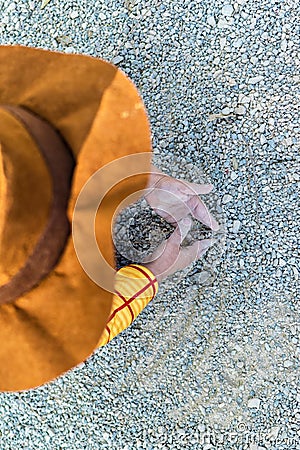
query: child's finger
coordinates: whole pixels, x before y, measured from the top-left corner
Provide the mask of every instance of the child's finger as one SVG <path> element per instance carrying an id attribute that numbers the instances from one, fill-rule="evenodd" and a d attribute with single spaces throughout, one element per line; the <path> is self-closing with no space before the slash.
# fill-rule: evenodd
<path id="1" fill-rule="evenodd" d="M 212 191 L 214 186 L 211 184 L 201 184 L 189 182 L 184 180 L 180 180 L 180 190 L 186 194 L 191 195 L 207 194 L 211 192 Z"/>
<path id="2" fill-rule="evenodd" d="M 178 227 L 180 231 L 181 236 L 180 240 L 180 244 L 183 242 L 190 230 L 192 226 L 192 219 L 189 217 L 185 217 L 185 218 L 179 221 L 178 223 Z"/>
<path id="3" fill-rule="evenodd" d="M 144 258 L 143 262 L 146 263 L 153 261 L 159 258 L 164 258 L 164 254 L 168 258 L 173 262 L 175 261 L 179 253 L 179 248 L 181 244 L 189 232 L 192 225 L 192 220 L 188 217 L 177 222 L 177 226 L 174 231 L 169 238 L 161 243 L 152 254 Z"/>
<path id="4" fill-rule="evenodd" d="M 220 226 L 216 219 L 215 219 L 201 199 L 196 197 L 192 199 L 191 200 L 191 210 L 193 217 L 200 221 L 202 223 L 210 228 L 214 231 L 215 231 L 219 230 Z"/>
<path id="5" fill-rule="evenodd" d="M 181 249 L 179 256 L 176 262 L 176 270 L 180 270 L 188 266 L 193 262 L 197 260 L 202 257 L 205 253 L 217 240 L 215 239 L 205 239 L 203 240 L 197 241 L 188 247 Z"/>

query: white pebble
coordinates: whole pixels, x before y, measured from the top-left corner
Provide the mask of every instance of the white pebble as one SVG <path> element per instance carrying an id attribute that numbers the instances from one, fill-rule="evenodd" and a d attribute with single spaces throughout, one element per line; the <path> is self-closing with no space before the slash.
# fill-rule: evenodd
<path id="1" fill-rule="evenodd" d="M 234 110 L 235 114 L 240 115 L 244 115 L 246 113 L 246 109 L 245 106 L 241 105 L 237 107 Z"/>
<path id="2" fill-rule="evenodd" d="M 294 276 L 295 280 L 298 280 L 299 278 L 299 273 L 296 267 L 291 268 L 293 269 Z"/>
<path id="3" fill-rule="evenodd" d="M 281 42 L 281 50 L 285 52 L 287 49 L 287 40 L 285 39 L 284 38 Z"/>
<path id="4" fill-rule="evenodd" d="M 256 84 L 262 81 L 264 77 L 262 76 L 255 76 L 257 77 L 253 77 L 249 78 L 248 83 L 251 84 Z"/>
<path id="5" fill-rule="evenodd" d="M 272 127 L 274 127 L 275 122 L 274 118 L 269 118 L 268 120 L 268 124 Z"/>
<path id="6" fill-rule="evenodd" d="M 205 445 L 204 443 L 203 450 L 213 450 L 214 448 L 210 443 L 206 443 Z"/>
<path id="7" fill-rule="evenodd" d="M 70 18 L 72 19 L 76 19 L 79 15 L 78 11 L 72 11 L 70 14 Z"/>
<path id="8" fill-rule="evenodd" d="M 237 83 L 233 78 L 229 77 L 227 78 L 227 82 L 228 82 L 230 86 L 235 86 Z"/>
<path id="9" fill-rule="evenodd" d="M 234 170 L 237 170 L 239 166 L 238 162 L 235 156 L 233 156 L 232 159 L 232 163 Z"/>
<path id="10" fill-rule="evenodd" d="M 241 224 L 242 223 L 238 220 L 234 220 L 233 222 L 232 231 L 233 233 L 237 233 L 239 231 Z"/>
<path id="11" fill-rule="evenodd" d="M 231 113 L 231 109 L 228 107 L 224 107 L 226 108 L 223 108 L 221 112 L 222 112 L 223 115 L 229 115 Z"/>
<path id="12" fill-rule="evenodd" d="M 267 141 L 266 137 L 262 134 L 260 137 L 260 141 L 261 145 L 263 145 L 267 143 Z"/>
<path id="13" fill-rule="evenodd" d="M 258 398 L 253 398 L 248 401 L 248 408 L 254 408 L 259 409 L 260 405 L 260 399 Z"/>
<path id="14" fill-rule="evenodd" d="M 198 426 L 198 430 L 203 433 L 206 429 L 206 426 L 204 424 L 200 423 Z"/>
<path id="15" fill-rule="evenodd" d="M 16 8 L 16 4 L 12 2 L 12 3 L 9 4 L 9 5 L 6 9 L 7 12 L 14 11 Z"/>
<path id="16" fill-rule="evenodd" d="M 251 99 L 250 96 L 248 96 L 241 94 L 239 97 L 239 102 L 243 104 L 247 104 L 250 103 Z"/>
<path id="17" fill-rule="evenodd" d="M 263 123 L 263 125 L 262 123 L 258 129 L 259 132 L 264 133 L 265 129 L 265 123 Z"/>
<path id="18" fill-rule="evenodd" d="M 64 53 L 71 54 L 75 53 L 76 51 L 77 50 L 73 47 L 68 47 L 64 49 Z"/>
<path id="19" fill-rule="evenodd" d="M 210 26 L 214 27 L 216 26 L 216 22 L 214 16 L 209 16 L 208 15 L 207 22 Z"/>
<path id="20" fill-rule="evenodd" d="M 222 50 L 225 46 L 226 44 L 226 37 L 221 37 L 220 40 L 220 46 Z"/>
<path id="21" fill-rule="evenodd" d="M 242 46 L 244 42 L 245 41 L 241 38 L 237 39 L 237 40 L 233 42 L 233 46 L 236 48 L 238 48 L 242 47 Z"/>
<path id="22" fill-rule="evenodd" d="M 231 4 L 227 4 L 225 5 L 224 5 L 221 12 L 222 12 L 222 15 L 227 16 L 231 16 L 233 14 L 234 10 L 234 9 Z"/>
<path id="23" fill-rule="evenodd" d="M 211 276 L 211 273 L 207 271 L 203 271 L 199 274 L 198 281 L 199 283 L 203 283 L 208 280 Z M 199 287 L 197 284 L 196 287 L 197 288 L 199 289 Z"/>
<path id="24" fill-rule="evenodd" d="M 227 194 L 225 194 L 222 199 L 223 204 L 226 204 L 230 202 L 233 198 L 231 195 Z"/>
<path id="25" fill-rule="evenodd" d="M 117 56 L 112 59 L 112 63 L 116 65 L 117 64 L 123 61 L 124 58 L 121 56 Z"/>
<path id="26" fill-rule="evenodd" d="M 218 22 L 218 28 L 222 29 L 223 28 L 228 28 L 228 21 L 227 23 L 226 19 L 220 18 Z"/>

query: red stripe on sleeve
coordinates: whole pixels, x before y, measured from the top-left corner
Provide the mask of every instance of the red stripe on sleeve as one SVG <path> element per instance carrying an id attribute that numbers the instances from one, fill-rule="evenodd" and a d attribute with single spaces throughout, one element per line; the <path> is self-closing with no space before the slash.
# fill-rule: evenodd
<path id="1" fill-rule="evenodd" d="M 157 282 L 156 278 L 155 277 L 153 281 L 151 278 L 146 271 L 145 271 L 140 267 L 133 264 L 132 264 L 128 267 L 132 267 L 134 268 L 143 274 L 148 280 L 151 284 L 153 291 L 153 296 L 155 296 L 157 292 L 156 291 L 155 284 L 153 283 Z"/>
<path id="2" fill-rule="evenodd" d="M 108 322 L 113 319 L 113 318 L 117 313 L 125 307 L 129 305 L 132 301 L 145 291 L 151 286 L 152 286 L 152 282 L 146 285 L 132 296 L 132 297 L 125 301 L 123 305 L 122 305 L 118 308 L 114 310 L 110 317 L 109 316 Z"/>
<path id="3" fill-rule="evenodd" d="M 108 332 L 108 337 L 107 344 L 110 340 L 110 333 L 111 331 L 109 327 L 108 326 L 107 324 L 106 329 Z"/>
<path id="4" fill-rule="evenodd" d="M 124 302 L 125 304 L 126 302 L 126 298 L 119 292 L 115 290 L 115 292 Z M 132 320 L 133 322 L 134 318 L 134 314 L 132 309 L 130 305 L 126 305 L 129 309 L 131 314 Z"/>

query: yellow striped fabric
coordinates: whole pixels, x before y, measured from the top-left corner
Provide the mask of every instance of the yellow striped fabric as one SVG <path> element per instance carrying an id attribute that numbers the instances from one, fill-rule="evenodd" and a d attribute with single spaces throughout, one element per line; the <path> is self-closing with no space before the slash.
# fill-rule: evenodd
<path id="1" fill-rule="evenodd" d="M 105 329 L 98 343 L 98 347 L 105 345 L 121 332 L 129 326 L 138 315 L 153 298 L 156 294 L 158 290 L 158 284 L 155 276 L 149 269 L 141 265 L 136 264 L 132 264 L 122 268 L 116 273 L 115 286 L 115 292 L 113 296 L 113 300 L 111 312 Z"/>

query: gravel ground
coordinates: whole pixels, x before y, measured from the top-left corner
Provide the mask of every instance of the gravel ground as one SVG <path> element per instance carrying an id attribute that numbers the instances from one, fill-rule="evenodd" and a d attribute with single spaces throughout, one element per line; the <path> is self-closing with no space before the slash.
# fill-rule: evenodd
<path id="1" fill-rule="evenodd" d="M 0 448 L 33 450 L 88 449 L 134 450 L 139 449 L 235 449 L 263 450 L 300 449 L 299 320 L 299 160 L 299 116 L 300 88 L 299 25 L 300 7 L 296 0 L 240 0 L 230 3 L 213 0 L 191 1 L 181 0 L 68 1 L 53 0 L 41 11 L 39 1 L 0 1 L 0 41 L 5 44 L 23 44 L 71 53 L 80 53 L 98 56 L 115 63 L 130 76 L 139 88 L 148 110 L 153 132 L 154 157 L 159 165 L 171 174 L 198 180 L 198 169 L 215 187 L 215 208 L 224 225 L 218 252 L 200 266 L 196 264 L 160 287 L 160 292 L 131 326 L 80 366 L 54 382 L 30 392 L 0 395 L 1 426 Z"/>

